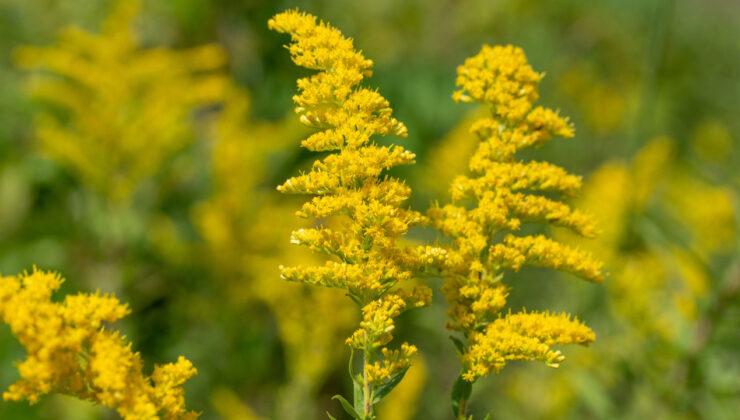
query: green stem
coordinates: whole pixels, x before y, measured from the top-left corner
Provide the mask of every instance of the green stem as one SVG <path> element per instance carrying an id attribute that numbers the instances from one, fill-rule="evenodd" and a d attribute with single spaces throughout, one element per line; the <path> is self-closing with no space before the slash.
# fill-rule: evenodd
<path id="1" fill-rule="evenodd" d="M 373 351 L 369 350 L 363 350 L 363 415 L 367 418 L 372 418 L 373 412 L 372 391 L 372 387 L 369 382 L 366 374 L 367 370 L 367 366 L 374 364 L 374 356 Z"/>
<path id="2" fill-rule="evenodd" d="M 463 379 L 463 373 L 461 372 L 453 386 L 451 398 L 451 402 L 453 414 L 456 416 L 458 420 L 466 420 L 467 402 L 471 395 L 472 391 L 472 386 L 473 384 Z"/>
<path id="3" fill-rule="evenodd" d="M 459 413 L 458 420 L 466 420 L 467 399 L 461 399 L 459 409 Z"/>

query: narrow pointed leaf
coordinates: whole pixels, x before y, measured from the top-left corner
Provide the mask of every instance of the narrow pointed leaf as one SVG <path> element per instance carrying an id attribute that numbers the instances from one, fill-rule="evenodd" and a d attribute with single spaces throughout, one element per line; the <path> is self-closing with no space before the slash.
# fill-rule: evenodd
<path id="1" fill-rule="evenodd" d="M 377 387 L 373 401 L 373 405 L 379 402 L 398 385 L 403 378 L 409 367 L 407 367 L 400 372 L 392 377 L 389 381 L 382 385 Z"/>
<path id="2" fill-rule="evenodd" d="M 361 420 L 363 420 L 363 418 L 354 408 L 343 396 L 339 395 L 336 395 L 331 398 L 338 400 L 347 413 L 351 415 L 354 419 Z"/>
<path id="3" fill-rule="evenodd" d="M 364 401 L 363 387 L 358 378 L 353 377 L 353 392 L 354 406 L 355 410 L 359 411 L 359 412 L 363 411 Z"/>
<path id="4" fill-rule="evenodd" d="M 469 382 L 463 379 L 461 374 L 457 379 L 453 387 L 451 398 L 451 402 L 452 410 L 455 416 L 455 417 L 459 417 L 461 404 L 469 399 L 472 391 L 472 383 Z"/>
<path id="5" fill-rule="evenodd" d="M 465 353 L 465 346 L 463 342 L 458 338 L 454 336 L 448 336 L 455 346 L 459 354 L 461 355 Z"/>

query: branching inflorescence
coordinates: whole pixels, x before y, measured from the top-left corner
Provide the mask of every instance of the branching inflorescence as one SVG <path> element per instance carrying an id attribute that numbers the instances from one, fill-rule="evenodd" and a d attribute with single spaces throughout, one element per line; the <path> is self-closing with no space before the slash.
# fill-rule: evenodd
<path id="1" fill-rule="evenodd" d="M 461 88 L 452 95 L 457 102 L 479 102 L 490 109 L 490 115 L 475 122 L 471 129 L 481 141 L 468 166 L 473 175 L 456 177 L 451 187 L 453 204 L 432 208 L 428 213 L 430 223 L 455 241 L 441 265 L 446 280 L 443 290 L 450 305 L 448 328 L 462 333 L 468 343 L 455 339 L 463 364 L 463 370 L 453 393 L 453 410 L 459 418 L 465 418 L 465 404 L 470 392 L 470 383 L 487 374 L 498 372 L 510 360 L 540 360 L 556 368 L 565 357 L 551 346 L 561 344 L 589 344 L 596 336 L 587 326 L 565 314 L 526 312 L 502 314 L 510 288 L 502 282 L 505 270 L 517 271 L 525 265 L 549 268 L 570 273 L 592 282 L 601 282 L 604 278 L 600 264 L 585 253 L 542 236 L 516 236 L 522 224 L 531 223 L 564 227 L 586 237 L 596 236 L 596 229 L 590 217 L 549 196 L 556 194 L 572 197 L 581 186 L 581 177 L 568 174 L 564 169 L 545 162 L 521 162 L 514 156 L 521 150 L 542 145 L 554 136 L 573 137 L 573 129 L 567 120 L 548 108 L 533 105 L 538 97 L 537 86 L 543 75 L 533 71 L 521 49 L 511 46 L 484 46 L 481 51 L 458 68 L 457 85 Z M 466 199 L 473 205 L 459 204 Z"/>
<path id="2" fill-rule="evenodd" d="M 61 286 L 63 279 L 55 273 L 36 270 L 18 276 L 0 277 L 0 316 L 27 351 L 27 358 L 17 365 L 22 379 L 12 385 L 3 395 L 4 400 L 38 402 L 41 396 L 52 393 L 66 394 L 113 408 L 126 420 L 140 419 L 193 420 L 198 415 L 185 409 L 183 383 L 198 372 L 182 355 L 177 362 L 155 367 L 151 377 L 142 374 L 142 360 L 120 333 L 105 326 L 129 314 L 129 308 L 110 295 L 92 294 L 80 294 L 68 296 L 60 303 L 51 301 L 51 294 Z"/>
<path id="3" fill-rule="evenodd" d="M 309 15 L 294 11 L 288 11 L 277 15 L 269 21 L 269 28 L 291 35 L 290 54 L 296 65 L 319 71 L 314 75 L 298 80 L 299 94 L 293 97 L 301 122 L 319 130 L 302 142 L 302 146 L 314 152 L 331 152 L 328 156 L 315 162 L 310 171 L 288 180 L 277 189 L 284 193 L 314 195 L 297 213 L 300 217 L 321 219 L 337 216 L 345 217 L 332 219 L 339 228 L 320 227 L 295 230 L 290 241 L 334 257 L 323 266 L 282 267 L 282 276 L 288 280 L 343 289 L 362 308 L 363 322 L 347 341 L 352 350 L 363 353 L 363 372 L 352 377 L 355 384 L 354 406 L 338 396 L 346 410 L 357 418 L 374 419 L 374 405 L 398 383 L 408 367 L 416 348 L 405 343 L 397 350 L 387 349 L 394 327 L 394 318 L 407 309 L 429 305 L 432 290 L 424 286 L 409 289 L 398 286 L 412 279 L 421 266 L 417 248 L 401 248 L 395 243 L 412 225 L 420 223 L 422 217 L 418 213 L 401 207 L 411 191 L 403 182 L 383 174 L 389 167 L 414 164 L 415 155 L 399 146 L 380 146 L 371 141 L 374 135 L 407 136 L 406 126 L 393 117 L 388 101 L 377 92 L 360 86 L 364 77 L 371 75 L 372 62 L 354 49 L 352 40 L 344 37 L 339 31 Z"/>

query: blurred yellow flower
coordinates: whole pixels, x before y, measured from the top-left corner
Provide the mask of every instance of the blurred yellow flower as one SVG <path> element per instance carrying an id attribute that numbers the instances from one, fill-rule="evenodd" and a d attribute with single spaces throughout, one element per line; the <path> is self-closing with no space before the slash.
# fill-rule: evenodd
<path id="1" fill-rule="evenodd" d="M 218 414 L 225 420 L 265 420 L 259 416 L 248 406 L 240 398 L 233 390 L 224 387 L 220 387 L 212 391 L 211 396 L 211 402 Z"/>
<path id="2" fill-rule="evenodd" d="M 291 401 L 278 401 L 276 411 L 288 420 L 299 413 L 284 413 L 295 405 L 299 411 L 307 410 L 305 404 L 310 404 L 334 366 L 346 334 L 357 321 L 352 305 L 337 290 L 311 288 L 307 285 L 279 281 L 278 263 L 286 259 L 315 261 L 307 251 L 290 246 L 286 238 L 290 233 L 290 226 L 283 221 L 293 217 L 295 212 L 290 205 L 274 200 L 274 189 L 265 190 L 263 180 L 272 176 L 268 163 L 289 140 L 297 139 L 306 129 L 292 119 L 273 122 L 258 122 L 251 119 L 251 103 L 248 93 L 240 89 L 232 89 L 226 96 L 223 108 L 214 123 L 211 163 L 214 190 L 212 196 L 193 211 L 193 220 L 204 240 L 209 263 L 216 274 L 230 303 L 236 305 L 267 305 L 275 318 L 281 342 L 284 346 L 287 366 L 287 383 L 279 390 Z M 219 397 L 219 407 L 227 403 Z M 314 319 L 324 319 L 320 324 Z"/>
<path id="3" fill-rule="evenodd" d="M 691 139 L 694 148 L 699 156 L 711 162 L 726 163 L 728 159 L 732 156 L 733 144 L 733 139 L 729 127 L 720 121 L 712 119 L 708 119 L 700 123 L 695 129 Z"/>
<path id="4" fill-rule="evenodd" d="M 116 201 L 126 200 L 139 183 L 159 170 L 167 158 L 183 148 L 193 139 L 190 130 L 191 112 L 195 109 L 221 100 L 229 85 L 229 79 L 220 71 L 226 64 L 226 54 L 219 46 L 211 45 L 179 51 L 164 48 L 142 49 L 131 27 L 139 7 L 139 0 L 118 0 L 114 11 L 104 23 L 100 34 L 93 34 L 73 26 L 60 32 L 58 45 L 47 47 L 20 47 L 15 51 L 14 60 L 18 67 L 35 71 L 30 81 L 32 95 L 55 106 L 60 112 L 45 111 L 39 114 L 36 123 L 36 133 L 46 154 L 74 172 L 82 182 Z"/>
<path id="5" fill-rule="evenodd" d="M 421 165 L 417 182 L 434 194 L 435 198 L 440 197 L 447 193 L 454 178 L 466 170 L 468 163 L 468 158 L 476 149 L 479 142 L 476 136 L 468 128 L 477 120 L 485 115 L 485 109 L 480 109 L 467 116 L 460 122 L 436 144 L 430 147 L 425 158 L 425 163 Z"/>
<path id="6" fill-rule="evenodd" d="M 733 188 L 728 186 L 714 186 L 699 178 L 679 169 L 671 177 L 665 191 L 664 198 L 670 208 L 670 212 L 689 231 L 691 247 L 705 259 L 711 254 L 721 254 L 732 250 L 736 238 L 735 209 L 733 202 Z"/>
<path id="7" fill-rule="evenodd" d="M 568 66 L 559 82 L 560 89 L 576 103 L 585 117 L 584 119 L 588 126 L 597 133 L 612 133 L 620 130 L 628 119 L 629 114 L 636 106 L 638 94 L 638 84 L 633 81 L 625 80 L 625 75 L 620 73 L 607 77 L 600 76 L 594 68 L 592 62 L 576 62 Z"/>
<path id="8" fill-rule="evenodd" d="M 669 137 L 657 137 L 646 143 L 629 164 L 618 161 L 608 162 L 594 172 L 578 200 L 579 204 L 593 214 L 603 232 L 593 247 L 596 255 L 606 261 L 612 272 L 608 288 L 611 295 L 610 303 L 622 321 L 627 321 L 633 333 L 659 335 L 670 342 L 677 340 L 681 325 L 696 317 L 697 303 L 708 290 L 709 275 L 706 265 L 711 256 L 732 252 L 736 235 L 733 196 L 730 187 L 710 185 L 688 168 L 678 165 L 674 158 L 674 143 Z M 645 226 L 656 229 L 650 217 L 654 214 L 661 214 L 660 223 L 675 223 L 674 231 L 681 232 L 682 241 L 661 239 L 656 244 L 653 231 L 644 231 Z M 572 245 L 584 245 L 584 241 L 566 232 L 555 232 L 558 238 Z"/>

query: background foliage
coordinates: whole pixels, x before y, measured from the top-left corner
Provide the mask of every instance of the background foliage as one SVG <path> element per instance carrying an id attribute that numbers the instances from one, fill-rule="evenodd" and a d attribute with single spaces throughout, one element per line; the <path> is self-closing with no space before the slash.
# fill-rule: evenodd
<path id="1" fill-rule="evenodd" d="M 224 47 L 229 61 L 223 73 L 234 85 L 210 105 L 194 108 L 176 134 L 183 137 L 125 199 L 116 198 L 45 148 L 37 132 L 40 115 L 57 112 L 33 94 L 32 72 L 19 68 L 17 47 L 54 45 L 60 28 L 74 25 L 95 33 L 112 9 L 112 1 L 0 0 L 0 271 L 9 275 L 36 266 L 60 271 L 68 280 L 61 291 L 112 291 L 133 310 L 120 326 L 149 365 L 170 361 L 183 353 L 200 371 L 186 386 L 189 407 L 203 412 L 202 419 L 321 418 L 325 410 L 341 414 L 328 398 L 346 388 L 343 340 L 358 316 L 338 291 L 310 291 L 278 279 L 277 264 L 313 258 L 288 244 L 289 231 L 301 223 L 293 214 L 298 202 L 277 193 L 273 187 L 312 160 L 297 144 L 307 131 L 294 121 L 291 102 L 296 78 L 306 73 L 291 64 L 282 37 L 268 31 L 266 21 L 277 12 L 297 6 L 340 27 L 376 65 L 370 84 L 379 88 L 410 131 L 404 146 L 418 154 L 418 164 L 393 171 L 413 188 L 411 207 L 423 211 L 434 200 L 446 201 L 451 176 L 464 170 L 475 140 L 466 129 L 476 109 L 452 102 L 456 66 L 486 43 L 521 45 L 535 70 L 548 72 L 541 86 L 542 103 L 572 117 L 577 138 L 547 145 L 536 155 L 586 177 L 586 189 L 578 200 L 598 217 L 603 234 L 598 240 L 581 243 L 606 261 L 610 275 L 604 286 L 587 285 L 532 268 L 518 273 L 511 304 L 575 313 L 597 332 L 597 342 L 588 349 L 571 348 L 561 369 L 521 363 L 480 382 L 470 402 L 477 412 L 492 411 L 495 418 L 732 418 L 740 409 L 740 312 L 739 191 L 740 3 L 719 0 L 581 1 L 542 2 L 529 0 L 403 1 L 146 1 L 134 24 L 143 48 L 166 47 L 181 50 L 213 43 Z M 457 360 L 444 331 L 444 300 L 435 295 L 435 306 L 401 316 L 397 337 L 416 343 L 423 357 L 381 409 L 380 419 L 442 419 L 450 418 L 447 395 L 457 375 Z M 115 419 L 115 413 L 62 397 L 49 397 L 36 406 L 0 402 L 0 419 Z M 18 379 L 13 363 L 24 354 L 7 327 L 0 327 L 0 388 Z M 420 228 L 409 235 L 420 241 L 434 238 Z"/>

